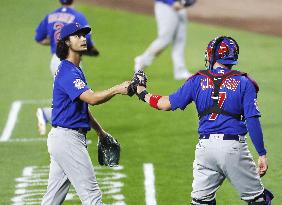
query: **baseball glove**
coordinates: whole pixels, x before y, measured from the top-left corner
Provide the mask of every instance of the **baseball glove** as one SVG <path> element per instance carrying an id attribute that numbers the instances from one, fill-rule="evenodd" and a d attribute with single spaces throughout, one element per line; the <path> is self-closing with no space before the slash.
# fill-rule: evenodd
<path id="1" fill-rule="evenodd" d="M 98 161 L 100 165 L 103 165 L 111 167 L 120 165 L 119 164 L 120 154 L 120 145 L 117 140 L 113 138 L 110 134 L 107 134 L 107 135 L 101 138 L 98 142 Z"/>
<path id="2" fill-rule="evenodd" d="M 136 95 L 137 90 L 137 86 L 142 86 L 146 87 L 147 80 L 147 76 L 145 75 L 144 71 L 140 70 L 139 71 L 135 73 L 131 81 L 131 83 L 128 87 L 128 94 L 130 97 L 134 95 L 135 93 Z"/>
<path id="3" fill-rule="evenodd" d="M 179 0 L 181 4 L 185 7 L 189 7 L 193 5 L 196 1 L 197 0 Z"/>

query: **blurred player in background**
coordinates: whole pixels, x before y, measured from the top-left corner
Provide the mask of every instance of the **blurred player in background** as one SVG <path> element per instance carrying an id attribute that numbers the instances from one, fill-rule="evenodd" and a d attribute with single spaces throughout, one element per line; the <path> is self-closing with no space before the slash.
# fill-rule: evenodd
<path id="1" fill-rule="evenodd" d="M 195 3 L 195 0 L 180 1 L 178 0 L 155 0 L 155 8 L 154 8 L 157 25 L 158 35 L 157 37 L 145 51 L 144 53 L 140 55 L 135 58 L 135 64 L 134 68 L 136 73 L 139 70 L 144 70 L 144 68 L 152 64 L 153 60 L 172 42 L 172 58 L 173 62 L 174 74 L 174 78 L 177 80 L 187 79 L 190 75 L 185 63 L 186 32 L 187 28 L 188 17 L 187 13 L 188 7 Z"/>
<path id="2" fill-rule="evenodd" d="M 51 52 L 52 56 L 50 64 L 50 69 L 53 77 L 60 63 L 60 59 L 56 55 L 56 46 L 60 36 L 60 32 L 62 27 L 68 23 L 77 22 L 84 27 L 89 25 L 84 15 L 73 8 L 73 0 L 60 0 L 61 7 L 57 9 L 45 16 L 45 18 L 41 21 L 36 30 L 35 39 L 36 42 L 42 45 L 50 45 Z M 38 108 L 36 114 L 38 122 L 38 130 L 40 135 L 46 135 L 46 124 L 51 122 L 51 107 L 46 107 L 44 108 Z M 99 56 L 99 51 L 95 47 L 93 42 L 91 39 L 91 33 L 86 35 L 87 43 L 87 51 L 84 52 L 84 55 L 95 56 Z"/>

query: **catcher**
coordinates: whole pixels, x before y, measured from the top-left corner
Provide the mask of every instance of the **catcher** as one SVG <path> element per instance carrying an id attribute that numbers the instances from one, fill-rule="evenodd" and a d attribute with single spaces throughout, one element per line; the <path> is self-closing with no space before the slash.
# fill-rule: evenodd
<path id="1" fill-rule="evenodd" d="M 62 204 L 69 190 L 70 184 L 73 185 L 83 205 L 102 205 L 102 194 L 96 180 L 94 169 L 87 149 L 86 140 L 86 134 L 92 127 L 99 137 L 99 147 L 100 153 L 99 158 L 99 162 L 104 165 L 113 166 L 117 165 L 119 160 L 119 144 L 107 133 L 103 129 L 98 122 L 92 115 L 88 108 L 88 105 L 96 105 L 105 103 L 113 97 L 118 94 L 126 95 L 130 82 L 126 81 L 113 87 L 103 91 L 92 91 L 87 84 L 84 74 L 80 66 L 81 56 L 87 49 L 86 35 L 91 31 L 91 27 L 81 27 L 79 23 L 71 23 L 64 26 L 61 31 L 60 39 L 57 45 L 56 52 L 61 61 L 60 65 L 55 75 L 53 88 L 52 111 L 52 128 L 48 135 L 47 145 L 50 156 L 50 167 L 47 191 L 42 200 L 42 205 L 58 205 Z"/>
<path id="2" fill-rule="evenodd" d="M 196 146 L 195 157 L 193 165 L 193 190 L 191 194 L 192 200 L 191 205 L 216 205 L 216 192 L 220 187 L 224 180 L 228 179 L 240 195 L 241 199 L 245 201 L 250 205 L 270 205 L 273 197 L 272 193 L 264 188 L 261 179 L 267 172 L 268 166 L 266 154 L 267 152 L 264 146 L 263 135 L 259 119 L 260 113 L 257 103 L 257 95 L 259 88 L 256 82 L 250 78 L 248 74 L 231 68 L 238 63 L 239 47 L 237 43 L 233 38 L 225 36 L 220 36 L 211 41 L 208 45 L 206 51 L 206 62 L 207 70 L 201 70 L 191 77 L 176 91 L 168 96 L 164 96 L 148 93 L 146 90 L 146 84 L 147 78 L 143 72 L 136 73 L 133 79 L 134 82 L 129 86 L 130 94 L 134 93 L 143 101 L 158 110 L 173 111 L 177 109 L 184 110 L 188 104 L 194 101 L 198 112 L 199 120 L 199 142 Z M 246 143 L 246 135 L 248 131 L 259 157 L 257 168 Z"/>

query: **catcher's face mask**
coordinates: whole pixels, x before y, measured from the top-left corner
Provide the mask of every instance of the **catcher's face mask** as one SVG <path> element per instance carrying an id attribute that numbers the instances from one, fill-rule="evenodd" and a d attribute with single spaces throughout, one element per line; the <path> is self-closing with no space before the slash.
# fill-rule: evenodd
<path id="1" fill-rule="evenodd" d="M 205 60 L 207 69 L 213 69 L 213 65 L 217 62 L 222 64 L 225 65 L 234 65 L 238 63 L 237 58 L 238 60 L 239 48 L 239 47 L 237 43 L 233 38 L 224 36 L 220 36 L 209 42 L 205 54 Z M 207 63 L 209 63 L 208 67 Z"/>

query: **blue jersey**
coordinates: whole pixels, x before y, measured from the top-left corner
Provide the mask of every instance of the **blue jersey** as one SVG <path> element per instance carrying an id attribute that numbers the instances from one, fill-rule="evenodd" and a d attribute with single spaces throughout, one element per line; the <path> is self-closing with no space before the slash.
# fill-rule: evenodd
<path id="1" fill-rule="evenodd" d="M 162 2 L 169 5 L 171 5 L 177 0 L 154 0 L 157 2 Z"/>
<path id="2" fill-rule="evenodd" d="M 221 86 L 219 91 L 219 99 L 218 103 L 221 108 L 229 113 L 240 114 L 247 118 L 257 116 L 261 116 L 257 106 L 257 96 L 254 84 L 246 76 L 232 76 L 225 81 Z M 169 98 L 172 110 L 176 110 L 178 108 L 185 109 L 187 105 L 193 101 L 195 102 L 197 111 L 200 113 L 213 104 L 212 96 L 213 88 L 213 84 L 209 78 L 201 75 L 195 75 L 195 76 L 186 81 L 178 90 L 169 96 Z M 220 115 L 213 113 L 201 118 L 199 122 L 199 128 L 198 130 L 199 134 L 230 134 L 235 135 L 242 134 L 242 135 L 247 133 L 247 128 L 245 122 L 238 120 L 232 116 Z M 211 70 L 213 73 L 221 75 L 231 70 L 220 68 Z"/>
<path id="3" fill-rule="evenodd" d="M 56 45 L 59 39 L 60 35 L 60 31 L 62 27 L 66 24 L 74 22 L 78 22 L 82 27 L 87 26 L 88 26 L 88 23 L 85 17 L 82 13 L 78 12 L 72 8 L 68 7 L 62 7 L 55 10 L 49 14 L 41 21 L 36 30 L 35 41 L 39 42 L 48 37 L 50 40 L 50 44 L 51 52 L 53 55 L 56 51 Z M 89 35 L 86 35 L 87 43 L 88 47 L 93 45 L 93 43 L 91 40 L 91 34 L 87 34 Z"/>
<path id="4" fill-rule="evenodd" d="M 63 60 L 60 65 L 55 75 L 54 83 L 53 87 L 52 114 L 52 126 L 56 127 L 57 126 L 74 129 L 77 128 L 85 128 L 90 129 L 89 120 L 88 108 L 88 104 L 80 100 L 79 97 L 82 93 L 89 89 L 84 75 L 82 70 L 69 61 Z"/>

